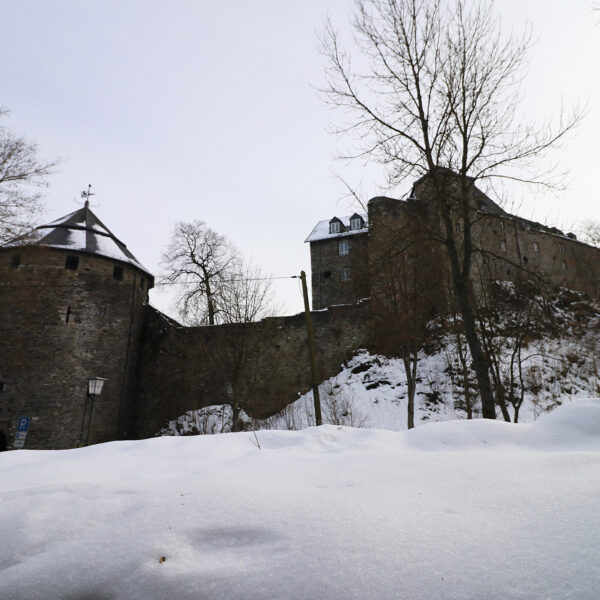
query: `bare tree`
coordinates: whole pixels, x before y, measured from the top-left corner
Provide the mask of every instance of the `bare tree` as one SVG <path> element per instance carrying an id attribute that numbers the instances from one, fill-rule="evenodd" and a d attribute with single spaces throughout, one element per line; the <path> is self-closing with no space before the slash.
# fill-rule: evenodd
<path id="1" fill-rule="evenodd" d="M 410 176 L 420 176 L 427 187 L 434 215 L 431 220 L 439 222 L 438 234 L 448 265 L 451 283 L 461 317 L 481 396 L 483 417 L 495 419 L 496 413 L 487 360 L 476 325 L 473 296 L 472 266 L 475 249 L 471 228 L 478 217 L 478 208 L 473 189 L 476 181 L 493 176 L 545 186 L 559 185 L 550 168 L 536 170 L 537 160 L 558 143 L 579 121 L 577 112 L 553 125 L 523 122 L 517 118 L 521 84 L 530 38 L 529 31 L 521 37 L 503 35 L 491 1 L 443 0 L 357 0 L 353 24 L 354 44 L 366 61 L 364 70 L 356 70 L 332 24 L 327 22 L 321 47 L 327 60 L 326 83 L 322 90 L 326 102 L 343 111 L 347 118 L 336 129 L 337 134 L 354 136 L 359 150 L 344 157 L 378 161 L 385 166 L 390 187 Z"/>
<path id="2" fill-rule="evenodd" d="M 208 374 L 209 385 L 215 401 L 231 405 L 233 413 L 232 430 L 237 431 L 241 425 L 240 417 L 274 379 L 276 364 L 264 365 L 259 352 L 263 331 L 257 321 L 274 314 L 278 310 L 273 303 L 271 280 L 258 269 L 244 262 L 234 246 L 223 236 L 210 229 L 201 220 L 190 223 L 177 223 L 170 243 L 163 255 L 165 270 L 162 281 L 168 284 L 181 284 L 178 299 L 180 314 L 185 322 L 192 325 L 222 325 L 206 332 L 207 342 L 203 354 L 203 362 Z"/>
<path id="3" fill-rule="evenodd" d="M 220 343 L 215 344 L 207 360 L 215 365 L 213 371 L 220 378 L 226 401 L 232 408 L 232 431 L 238 431 L 241 425 L 240 418 L 242 411 L 249 412 L 252 404 L 260 398 L 276 378 L 277 365 L 272 362 L 265 362 L 261 352 L 261 346 L 264 342 L 264 325 L 256 322 L 267 317 L 276 315 L 277 308 L 274 304 L 271 282 L 259 269 L 240 263 L 238 270 L 232 274 L 232 279 L 223 287 L 220 299 L 220 319 L 224 326 Z"/>
<path id="4" fill-rule="evenodd" d="M 544 336 L 565 337 L 568 332 L 561 330 L 555 308 L 551 304 L 550 299 L 561 293 L 557 289 L 547 285 L 540 279 L 519 277 L 513 282 L 490 281 L 489 273 L 480 273 L 481 281 L 476 310 L 478 325 L 484 349 L 488 358 L 497 404 L 500 408 L 505 421 L 510 422 L 509 404 L 513 409 L 513 421 L 518 423 L 519 411 L 524 401 L 525 387 L 523 372 L 523 364 L 531 356 L 524 354 L 529 343 Z"/>
<path id="5" fill-rule="evenodd" d="M 258 268 L 244 262 L 238 258 L 235 264 L 236 269 L 231 271 L 231 277 L 222 288 L 220 299 L 220 319 L 222 323 L 230 324 L 254 322 L 276 314 L 278 310 L 274 303 L 271 279 Z"/>
<path id="6" fill-rule="evenodd" d="M 57 164 L 56 162 L 44 162 L 38 158 L 38 150 L 36 144 L 14 134 L 5 126 L 0 126 L 0 244 L 5 243 L 28 232 L 33 228 L 36 218 L 42 211 L 39 188 L 47 185 L 46 178 Z M 5 117 L 9 112 L 0 106 L 0 118 Z"/>
<path id="7" fill-rule="evenodd" d="M 240 263 L 237 251 L 228 240 L 208 227 L 201 220 L 188 223 L 180 222 L 176 224 L 171 240 L 161 259 L 166 269 L 162 278 L 162 283 L 182 285 L 177 298 L 181 317 L 187 324 L 206 324 L 213 325 L 219 322 L 225 296 L 231 293 L 230 282 L 240 272 Z"/>
<path id="8" fill-rule="evenodd" d="M 591 220 L 585 220 L 578 224 L 577 231 L 580 239 L 585 242 L 596 247 L 600 247 L 600 222 L 595 221 Z"/>

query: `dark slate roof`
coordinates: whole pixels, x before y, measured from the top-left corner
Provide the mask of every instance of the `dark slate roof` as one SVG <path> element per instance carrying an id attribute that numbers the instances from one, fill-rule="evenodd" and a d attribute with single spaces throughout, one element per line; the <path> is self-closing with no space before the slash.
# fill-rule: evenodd
<path id="1" fill-rule="evenodd" d="M 89 207 L 87 201 L 84 207 L 76 211 L 45 225 L 38 226 L 36 230 L 40 236 L 35 244 L 66 250 L 99 255 L 132 265 L 143 271 L 152 277 L 151 273 L 143 266 L 127 248 L 98 218 Z"/>

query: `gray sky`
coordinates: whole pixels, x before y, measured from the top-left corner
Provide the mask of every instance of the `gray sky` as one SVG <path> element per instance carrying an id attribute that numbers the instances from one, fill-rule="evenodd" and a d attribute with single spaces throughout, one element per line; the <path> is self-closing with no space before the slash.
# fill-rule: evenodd
<path id="1" fill-rule="evenodd" d="M 346 24 L 352 8 L 351 0 L 266 0 L 221 2 L 170 0 L 0 0 L 0 79 L 3 83 L 0 103 L 12 111 L 4 124 L 38 142 L 43 157 L 63 159 L 46 192 L 46 221 L 76 210 L 80 192 L 92 182 L 94 211 L 149 269 L 158 275 L 160 256 L 175 222 L 200 219 L 232 240 L 246 257 L 276 277 L 310 270 L 309 250 L 303 241 L 318 220 L 349 213 L 349 200 L 332 170 L 340 171 L 369 198 L 380 193 L 381 172 L 356 165 L 346 167 L 333 159 L 338 142 L 325 130 L 335 115 L 321 103 L 313 87 L 322 81 L 322 60 L 317 50 L 317 34 L 327 12 L 340 27 Z M 588 0 L 496 0 L 506 28 L 532 23 L 536 42 L 532 49 L 523 105 L 524 113 L 541 118 L 558 114 L 562 102 L 568 105 L 578 100 L 588 104 L 587 118 L 556 157 L 572 172 L 568 190 L 558 195 L 523 194 L 516 198 L 520 215 L 570 229 L 576 219 L 600 219 L 598 185 L 600 118 L 600 14 L 592 15 Z M 277 296 L 289 313 L 302 309 L 297 280 L 275 281 Z M 152 292 L 151 303 L 171 314 L 168 295 Z M 399 197 L 411 187 L 408 182 L 395 192 Z"/>

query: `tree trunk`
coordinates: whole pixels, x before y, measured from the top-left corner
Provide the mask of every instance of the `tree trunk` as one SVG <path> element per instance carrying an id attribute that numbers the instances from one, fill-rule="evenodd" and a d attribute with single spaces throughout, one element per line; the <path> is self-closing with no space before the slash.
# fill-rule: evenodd
<path id="1" fill-rule="evenodd" d="M 506 395 L 505 392 L 505 388 L 499 379 L 496 383 L 496 387 L 497 391 L 496 396 L 496 400 L 501 410 L 503 417 L 506 422 L 511 422 L 510 415 L 507 408 L 505 399 Z"/>
<path id="2" fill-rule="evenodd" d="M 463 375 L 463 386 L 466 410 L 467 412 L 467 419 L 472 419 L 472 406 L 470 392 L 469 371 L 465 354 L 463 351 L 462 342 L 460 338 L 460 335 L 457 331 L 456 336 L 456 342 L 459 359 L 462 367 Z"/>
<path id="3" fill-rule="evenodd" d="M 471 354 L 473 368 L 475 372 L 480 392 L 483 418 L 496 419 L 495 402 L 489 375 L 488 361 L 482 347 L 476 327 L 474 311 L 470 297 L 471 279 L 471 258 L 473 250 L 468 202 L 463 188 L 461 200 L 463 228 L 462 257 L 462 268 L 454 237 L 454 227 L 446 197 L 446 186 L 436 181 L 438 204 L 441 208 L 441 216 L 444 222 L 446 233 L 445 245 L 450 266 L 453 288 L 463 322 L 464 333 Z"/>
<path id="4" fill-rule="evenodd" d="M 235 400 L 232 404 L 232 423 L 231 432 L 239 432 L 239 419 L 241 410 L 239 405 Z"/>
<path id="5" fill-rule="evenodd" d="M 211 289 L 208 277 L 206 280 L 206 285 L 207 309 L 208 315 L 209 325 L 215 325 L 215 314 L 213 298 Z"/>
<path id="6" fill-rule="evenodd" d="M 481 345 L 476 329 L 474 317 L 467 289 L 462 281 L 455 281 L 455 288 L 460 312 L 462 317 L 465 336 L 471 354 L 473 367 L 475 372 L 480 392 L 482 407 L 482 414 L 483 418 L 492 419 L 496 419 L 495 402 L 489 375 L 488 362 Z"/>
<path id="7" fill-rule="evenodd" d="M 403 358 L 403 361 L 407 378 L 407 394 L 408 398 L 407 417 L 407 428 L 410 429 L 414 428 L 414 401 L 416 389 L 416 379 L 417 359 L 414 355 L 407 358 Z"/>

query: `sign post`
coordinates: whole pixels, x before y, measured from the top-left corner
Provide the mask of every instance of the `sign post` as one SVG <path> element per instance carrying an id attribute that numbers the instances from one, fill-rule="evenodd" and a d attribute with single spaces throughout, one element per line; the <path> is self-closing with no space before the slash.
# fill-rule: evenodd
<path id="1" fill-rule="evenodd" d="M 15 438 L 13 444 L 13 448 L 24 448 L 27 435 L 31 420 L 31 417 L 20 417 L 18 423 L 17 430 L 15 433 Z"/>

